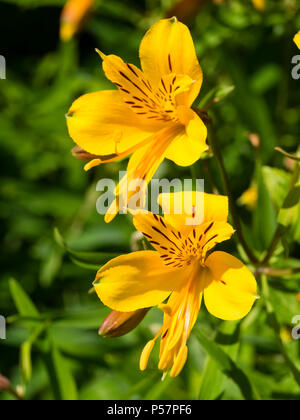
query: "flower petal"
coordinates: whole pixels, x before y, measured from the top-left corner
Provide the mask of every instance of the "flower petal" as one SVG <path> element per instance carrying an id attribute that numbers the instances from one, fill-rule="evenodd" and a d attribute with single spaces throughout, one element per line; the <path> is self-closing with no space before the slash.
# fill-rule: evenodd
<path id="1" fill-rule="evenodd" d="M 171 269 L 165 266 L 159 257 L 158 253 L 154 251 L 140 251 L 115 258 L 99 270 L 94 285 L 96 291 L 99 297 L 104 304 L 115 310 L 126 312 L 148 307 L 155 306 L 164 301 L 174 290 L 178 290 L 186 279 L 185 270 Z"/>
<path id="2" fill-rule="evenodd" d="M 255 278 L 248 268 L 240 261 L 229 254 L 222 252 L 215 252 L 208 257 L 206 261 L 206 265 L 209 269 L 211 274 L 211 281 L 204 291 L 204 298 L 207 309 L 210 313 L 218 318 L 225 320 L 237 320 L 243 318 L 248 314 L 257 298 L 257 284 Z"/>
<path id="3" fill-rule="evenodd" d="M 146 145 L 138 145 L 140 146 L 131 156 L 129 161 L 126 174 L 122 179 L 115 191 L 116 199 L 108 211 L 105 217 L 105 221 L 108 223 L 114 218 L 120 209 L 122 210 L 128 207 L 134 211 L 137 203 L 139 208 L 144 208 L 148 183 L 150 182 L 157 169 L 163 160 L 164 160 L 166 151 L 171 141 L 182 128 L 173 124 L 166 124 L 165 128 L 159 131 L 145 140 Z M 139 199 L 139 203 L 136 202 L 135 198 Z"/>
<path id="4" fill-rule="evenodd" d="M 194 101 L 198 95 L 203 81 L 203 74 L 197 58 L 193 41 L 189 29 L 175 18 L 161 20 L 150 28 L 141 43 L 140 50 L 140 56 L 142 69 L 146 76 L 154 86 L 159 84 L 161 77 L 171 73 L 182 74 L 190 76 L 195 82 L 188 93 L 182 94 L 182 104 L 190 106 Z"/>
<path id="5" fill-rule="evenodd" d="M 185 131 L 174 139 L 167 151 L 166 157 L 180 166 L 189 166 L 195 163 L 208 148 L 206 143 L 207 133 L 207 128 L 197 114 L 189 108 L 180 105 L 177 109 L 177 113 L 181 122 L 185 125 Z"/>
<path id="6" fill-rule="evenodd" d="M 133 221 L 135 227 L 139 231 L 146 237 L 149 242 L 161 255 L 166 256 L 171 250 L 174 256 L 177 253 L 183 253 L 182 240 L 179 232 L 173 229 L 173 227 L 166 222 L 163 217 L 148 212 L 147 214 L 143 214 L 139 213 L 134 216 Z M 169 258 L 165 263 L 169 265 L 173 263 L 168 261 L 172 258 Z"/>
<path id="7" fill-rule="evenodd" d="M 194 225 L 215 221 L 227 222 L 229 209 L 228 197 L 219 195 L 211 194 L 195 191 L 179 191 L 181 192 L 169 193 L 163 193 L 159 195 L 158 201 L 164 212 L 165 219 L 179 231 L 187 231 L 192 229 L 193 225 L 193 218 L 195 221 Z"/>
<path id="8" fill-rule="evenodd" d="M 141 142 L 154 132 L 158 127 L 150 122 L 146 122 L 139 116 L 134 113 L 130 109 L 124 102 L 118 91 L 101 91 L 82 96 L 73 103 L 67 115 L 67 122 L 70 135 L 77 144 L 86 151 L 92 154 L 101 156 L 114 155 L 116 152 L 121 153 Z"/>

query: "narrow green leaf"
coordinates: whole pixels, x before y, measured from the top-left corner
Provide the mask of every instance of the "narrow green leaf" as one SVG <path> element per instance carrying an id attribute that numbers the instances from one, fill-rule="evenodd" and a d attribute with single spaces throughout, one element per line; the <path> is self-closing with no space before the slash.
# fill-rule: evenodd
<path id="1" fill-rule="evenodd" d="M 197 337 L 200 343 L 203 347 L 214 360 L 217 364 L 222 372 L 236 383 L 245 399 L 248 400 L 258 400 L 259 398 L 257 393 L 246 374 L 239 368 L 229 355 L 224 352 L 215 342 L 208 340 L 205 336 L 201 331 L 197 330 Z"/>
<path id="2" fill-rule="evenodd" d="M 95 270 L 99 269 L 101 266 L 110 260 L 119 256 L 121 254 L 119 253 L 93 252 L 85 252 L 75 251 L 69 248 L 66 243 L 64 239 L 56 227 L 54 231 L 54 236 L 56 241 L 58 245 L 64 249 L 74 263 L 84 268 Z"/>
<path id="3" fill-rule="evenodd" d="M 15 305 L 20 315 L 27 317 L 29 317 L 38 318 L 40 314 L 39 313 L 36 307 L 28 295 L 24 290 L 20 284 L 14 279 L 10 279 L 9 284 L 10 292 L 12 296 Z"/>
<path id="4" fill-rule="evenodd" d="M 215 400 L 220 398 L 225 389 L 228 378 L 220 369 L 218 364 L 215 359 L 208 355 L 206 364 L 202 379 L 199 396 L 199 400 Z M 240 344 L 239 343 L 239 325 L 233 322 L 229 323 L 224 322 L 220 327 L 220 329 L 216 337 L 216 342 L 218 342 L 225 353 L 229 355 L 234 360 L 236 358 Z"/>
<path id="5" fill-rule="evenodd" d="M 262 168 L 259 163 L 256 170 L 257 174 L 258 198 L 258 203 L 257 208 L 260 210 L 254 213 L 254 230 L 257 248 L 262 251 L 268 247 L 272 239 L 276 229 L 277 224 L 276 213 L 271 197 L 266 185 L 263 175 Z"/>
<path id="6" fill-rule="evenodd" d="M 26 383 L 30 380 L 32 373 L 32 362 L 31 357 L 32 347 L 35 342 L 41 334 L 46 328 L 48 324 L 44 324 L 40 325 L 33 330 L 28 340 L 27 340 L 21 345 L 20 352 L 20 360 L 21 370 L 24 382 Z"/>
<path id="7" fill-rule="evenodd" d="M 77 387 L 68 362 L 57 347 L 53 345 L 47 358 L 47 365 L 50 378 L 55 396 L 55 399 L 60 400 L 68 400 L 70 401 L 78 399 Z"/>

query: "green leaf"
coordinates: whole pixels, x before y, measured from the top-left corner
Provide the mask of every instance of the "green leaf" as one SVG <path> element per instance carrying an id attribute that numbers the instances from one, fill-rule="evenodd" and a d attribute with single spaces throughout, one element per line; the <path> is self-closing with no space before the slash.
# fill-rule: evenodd
<path id="1" fill-rule="evenodd" d="M 66 243 L 64 239 L 56 227 L 54 230 L 54 236 L 56 241 L 59 246 L 65 250 L 73 262 L 77 265 L 81 267 L 93 270 L 97 270 L 104 264 L 110 260 L 119 256 L 121 254 L 119 253 L 93 252 L 85 252 L 75 251 L 69 248 Z"/>
<path id="2" fill-rule="evenodd" d="M 211 105 L 215 103 L 218 103 L 224 100 L 235 90 L 235 86 L 231 85 L 222 85 L 224 86 L 219 86 L 214 88 L 210 90 L 200 102 L 199 104 L 199 108 L 204 108 L 208 105 Z"/>
<path id="3" fill-rule="evenodd" d="M 20 360 L 21 370 L 24 382 L 26 383 L 30 380 L 32 373 L 32 362 L 31 357 L 32 347 L 35 342 L 48 325 L 44 324 L 40 325 L 34 329 L 30 336 L 28 340 L 27 340 L 21 345 L 20 352 Z"/>
<path id="4" fill-rule="evenodd" d="M 284 202 L 291 180 L 291 175 L 285 171 L 280 169 L 267 166 L 263 166 L 262 171 L 264 181 L 273 202 L 279 210 L 281 208 Z"/>
<path id="5" fill-rule="evenodd" d="M 236 383 L 245 399 L 248 400 L 258 400 L 259 397 L 257 393 L 246 374 L 239 368 L 229 355 L 224 352 L 215 342 L 208 340 L 205 336 L 201 331 L 197 330 L 197 337 L 199 341 L 202 346 L 208 353 L 211 357 L 215 361 L 222 373 L 231 379 Z"/>
<path id="6" fill-rule="evenodd" d="M 203 375 L 200 389 L 199 400 L 216 400 L 221 396 L 225 389 L 228 378 L 220 369 L 218 364 L 212 356 L 208 356 L 205 368 Z M 240 332 L 239 324 L 232 322 L 230 323 L 224 322 L 220 327 L 219 331 L 216 337 L 216 342 L 220 344 L 220 348 L 234 360 L 237 356 L 239 347 L 239 330 Z"/>
<path id="7" fill-rule="evenodd" d="M 19 283 L 14 279 L 10 279 L 9 284 L 10 292 L 12 296 L 14 302 L 19 314 L 25 317 L 39 318 L 40 315 L 36 307 L 30 298 Z"/>
<path id="8" fill-rule="evenodd" d="M 78 396 L 76 383 L 72 374 L 70 366 L 66 358 L 62 354 L 58 348 L 54 345 L 53 345 L 47 357 L 47 363 L 48 371 L 52 385 L 54 394 L 55 394 L 55 399 L 60 400 L 77 400 Z"/>
<path id="9" fill-rule="evenodd" d="M 255 212 L 254 219 L 254 230 L 257 248 L 262 251 L 266 249 L 269 245 L 272 239 L 276 229 L 277 223 L 276 216 L 276 212 L 273 204 L 268 190 L 265 183 L 261 166 L 258 163 L 257 172 L 258 200 L 257 211 Z"/>

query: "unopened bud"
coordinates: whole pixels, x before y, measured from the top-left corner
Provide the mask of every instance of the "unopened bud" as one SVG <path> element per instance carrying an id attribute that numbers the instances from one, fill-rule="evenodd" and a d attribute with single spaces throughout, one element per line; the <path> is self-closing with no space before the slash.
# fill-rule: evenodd
<path id="1" fill-rule="evenodd" d="M 1 375 L 0 376 L 0 391 L 11 391 L 12 388 L 9 380 L 5 377 Z"/>
<path id="2" fill-rule="evenodd" d="M 115 337 L 120 337 L 130 332 L 139 325 L 146 315 L 150 308 L 141 309 L 136 311 L 130 312 L 126 312 L 112 311 L 103 322 L 101 327 L 99 331 L 99 335 L 110 338 Z"/>
<path id="3" fill-rule="evenodd" d="M 260 146 L 260 138 L 258 134 L 254 133 L 249 133 L 248 136 L 248 138 L 254 148 L 259 148 Z"/>

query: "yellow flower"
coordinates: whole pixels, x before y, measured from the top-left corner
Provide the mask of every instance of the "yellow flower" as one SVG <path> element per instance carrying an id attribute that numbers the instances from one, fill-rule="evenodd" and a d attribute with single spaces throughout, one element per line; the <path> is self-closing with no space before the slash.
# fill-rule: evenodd
<path id="1" fill-rule="evenodd" d="M 143 180 L 147 186 L 161 162 L 167 158 L 182 166 L 192 165 L 207 149 L 206 141 L 207 130 L 203 122 L 191 107 L 198 95 L 203 81 L 203 74 L 197 58 L 192 38 L 188 28 L 174 18 L 160 21 L 149 30 L 142 41 L 140 48 L 140 56 L 142 71 L 133 65 L 125 63 L 122 59 L 114 55 L 105 55 L 99 52 L 103 60 L 103 68 L 107 77 L 117 86 L 118 90 L 102 91 L 82 96 L 72 104 L 67 116 L 67 122 L 70 135 L 76 143 L 88 153 L 100 156 L 86 165 L 87 170 L 102 163 L 115 161 L 127 156 L 131 155 L 127 169 L 127 175 L 115 190 L 116 198 L 105 218 L 107 223 L 114 218 L 119 209 L 120 198 L 127 204 L 134 192 L 128 192 L 128 187 L 132 180 Z"/>
<path id="2" fill-rule="evenodd" d="M 96 292 L 103 303 L 113 309 L 120 311 L 134 311 L 139 309 L 158 305 L 164 312 L 164 320 L 163 325 L 154 339 L 147 344 L 142 353 L 140 361 L 141 370 L 146 369 L 149 356 L 157 339 L 161 337 L 159 367 L 165 374 L 170 370 L 170 376 L 174 377 L 178 375 L 184 366 L 188 354 L 187 341 L 197 318 L 203 296 L 206 307 L 211 314 L 223 320 L 238 320 L 247 315 L 257 298 L 257 287 L 255 278 L 246 266 L 236 258 L 224 252 L 211 252 L 215 245 L 229 239 L 235 231 L 227 222 L 228 214 L 228 197 L 190 192 L 186 193 L 161 194 L 159 202 L 165 213 L 164 218 L 151 213 L 135 215 L 133 220 L 136 228 L 143 233 L 155 250 L 141 251 L 120 256 L 112 260 L 99 270 L 94 285 Z M 182 201 L 184 204 L 182 214 L 178 214 Z M 204 202 L 204 214 L 198 203 Z M 194 224 L 187 224 L 187 220 L 195 220 Z M 167 304 L 162 303 L 168 298 Z"/>
<path id="3" fill-rule="evenodd" d="M 68 0 L 62 12 L 61 17 L 60 36 L 63 41 L 69 41 L 80 28 L 81 25 L 87 16 L 95 0 Z"/>
<path id="4" fill-rule="evenodd" d="M 299 50 L 300 48 L 300 32 L 299 32 L 295 35 L 294 40 L 294 41 L 297 46 Z"/>
<path id="5" fill-rule="evenodd" d="M 253 2 L 253 4 L 256 9 L 261 11 L 265 9 L 266 5 L 266 0 L 252 0 Z"/>
<path id="6" fill-rule="evenodd" d="M 244 192 L 238 200 L 239 204 L 244 205 L 250 209 L 250 210 L 254 210 L 256 208 L 258 200 L 258 189 L 256 185 L 253 185 Z"/>

